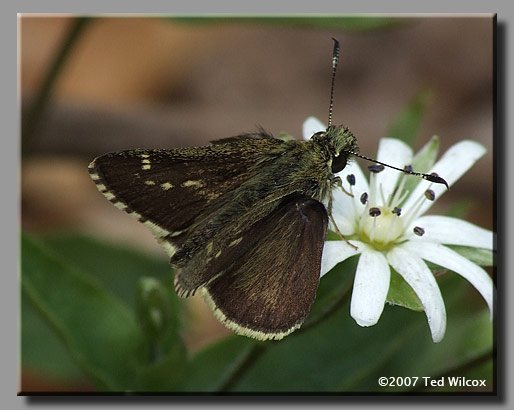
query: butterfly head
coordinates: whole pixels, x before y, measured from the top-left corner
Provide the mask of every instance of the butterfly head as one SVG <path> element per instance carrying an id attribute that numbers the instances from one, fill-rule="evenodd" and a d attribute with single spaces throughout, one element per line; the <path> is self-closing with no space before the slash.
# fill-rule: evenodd
<path id="1" fill-rule="evenodd" d="M 332 126 L 327 127 L 326 131 L 316 133 L 313 137 L 313 139 L 317 140 L 326 146 L 332 158 L 331 169 L 333 173 L 340 172 L 346 165 L 349 158 L 354 154 L 358 153 L 359 150 L 356 138 L 350 130 L 342 125 L 338 126 Z"/>

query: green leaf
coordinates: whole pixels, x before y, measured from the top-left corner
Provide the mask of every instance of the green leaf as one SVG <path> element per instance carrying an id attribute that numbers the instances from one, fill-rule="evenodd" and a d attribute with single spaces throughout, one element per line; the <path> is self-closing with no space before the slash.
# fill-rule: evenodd
<path id="1" fill-rule="evenodd" d="M 157 260 L 130 250 L 110 245 L 77 234 L 64 234 L 43 239 L 47 254 L 51 250 L 54 259 L 87 280 L 92 281 L 101 288 L 101 292 L 108 292 L 113 298 L 115 304 L 119 304 L 120 308 L 130 313 L 131 321 L 138 313 L 140 340 L 125 360 L 138 362 L 125 371 L 127 379 L 117 384 L 101 385 L 105 390 L 164 391 L 171 391 L 184 375 L 187 367 L 187 353 L 179 335 L 182 315 L 182 305 L 173 289 L 169 263 L 165 260 Z M 74 362 L 70 361 L 68 351 L 76 359 L 74 351 L 60 349 L 61 355 L 57 357 L 51 353 L 39 356 L 37 361 L 30 359 L 41 350 L 38 346 L 43 342 L 43 347 L 55 342 L 54 328 L 43 322 L 36 316 L 40 323 L 39 327 L 32 327 L 32 322 L 26 322 L 25 318 L 31 319 L 28 311 L 23 313 L 23 321 L 26 335 L 34 335 L 30 338 L 23 337 L 24 351 L 22 357 L 29 356 L 24 361 L 39 374 L 45 375 L 54 368 L 55 359 L 69 362 L 57 376 L 62 377 L 76 377 L 78 370 L 73 371 Z M 150 319 L 156 309 L 161 316 L 160 327 Z M 103 338 L 110 339 L 108 328 Z M 73 301 L 80 306 L 83 302 L 78 299 Z M 106 348 L 98 344 L 97 349 Z"/>
<path id="2" fill-rule="evenodd" d="M 320 16 L 298 17 L 276 17 L 272 16 L 266 17 L 205 17 L 171 17 L 169 21 L 188 24 L 252 24 L 257 25 L 261 24 L 272 25 L 287 25 L 316 28 L 325 28 L 338 29 L 356 32 L 362 32 L 388 29 L 408 24 L 408 20 L 404 19 L 385 17 L 367 17 L 363 16 L 341 17 L 328 17 Z"/>
<path id="3" fill-rule="evenodd" d="M 141 277 L 151 277 L 162 280 L 169 280 L 173 277 L 171 268 L 163 251 L 163 258 L 150 257 L 135 250 L 106 243 L 75 233 L 67 233 L 39 238 L 41 242 L 61 259 L 67 263 L 76 267 L 82 271 L 86 272 L 97 280 L 114 296 L 135 313 L 136 311 L 137 285 Z M 179 299 L 173 290 L 170 296 L 180 306 Z"/>
<path id="4" fill-rule="evenodd" d="M 413 168 L 418 172 L 426 173 L 435 164 L 439 150 L 440 140 L 438 136 L 434 135 L 414 156 L 412 163 Z"/>
<path id="5" fill-rule="evenodd" d="M 87 376 L 73 360 L 59 338 L 42 318 L 38 310 L 33 305 L 23 291 L 21 297 L 21 361 L 23 373 L 28 372 L 37 376 L 42 376 L 49 383 L 58 386 L 72 386 L 83 385 L 85 380 L 87 380 Z"/>
<path id="6" fill-rule="evenodd" d="M 419 130 L 428 104 L 431 96 L 430 90 L 424 89 L 419 92 L 408 104 L 406 108 L 397 115 L 386 134 L 388 138 L 394 138 L 399 139 L 412 146 Z"/>
<path id="7" fill-rule="evenodd" d="M 418 297 L 409 284 L 405 281 L 401 275 L 391 268 L 391 274 L 389 291 L 386 299 L 389 304 L 399 306 L 410 309 L 419 312 L 425 311 Z"/>
<path id="8" fill-rule="evenodd" d="M 452 203 L 451 207 L 445 214 L 448 216 L 456 218 L 465 219 L 465 218 L 469 213 L 469 212 L 473 206 L 473 202 L 469 200 L 461 200 L 453 203 Z"/>
<path id="9" fill-rule="evenodd" d="M 231 377 L 242 361 L 246 360 L 248 356 L 252 351 L 260 342 L 246 337 L 233 335 L 235 336 L 230 336 L 203 349 L 195 354 L 192 358 L 183 381 L 177 390 L 187 392 L 216 392 Z"/>
<path id="10" fill-rule="evenodd" d="M 22 273 L 22 290 L 62 341 L 79 367 L 104 389 L 121 391 L 135 388 L 133 377 L 137 364 L 137 354 L 142 342 L 142 335 L 133 317 L 126 308 L 115 300 L 101 287 L 99 283 L 82 272 L 69 266 L 56 255 L 25 235 L 22 235 L 21 243 Z"/>
<path id="11" fill-rule="evenodd" d="M 331 230 L 327 230 L 326 238 L 325 239 L 326 241 L 330 241 L 341 240 L 341 237 L 335 232 Z"/>
<path id="12" fill-rule="evenodd" d="M 487 249 L 476 248 L 463 246 L 451 245 L 445 245 L 450 248 L 464 257 L 468 259 L 472 262 L 480 266 L 494 266 L 494 255 L 492 251 Z"/>
<path id="13" fill-rule="evenodd" d="M 178 339 L 168 340 L 168 343 L 165 355 L 159 358 L 159 360 L 138 369 L 137 373 L 138 387 L 138 392 L 162 392 L 183 391 L 179 387 L 188 371 L 189 362 L 186 349 L 182 342 Z"/>

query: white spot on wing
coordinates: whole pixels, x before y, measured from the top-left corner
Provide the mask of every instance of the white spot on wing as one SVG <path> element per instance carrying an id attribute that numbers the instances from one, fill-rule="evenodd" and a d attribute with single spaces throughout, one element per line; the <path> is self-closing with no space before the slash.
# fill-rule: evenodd
<path id="1" fill-rule="evenodd" d="M 203 187 L 204 185 L 205 184 L 201 181 L 197 180 L 189 180 L 184 182 L 180 185 L 183 187 L 188 187 L 192 186 L 199 187 Z"/>
<path id="2" fill-rule="evenodd" d="M 121 202 L 120 202 L 113 203 L 114 206 L 120 210 L 124 211 L 127 207 L 128 206 Z"/>

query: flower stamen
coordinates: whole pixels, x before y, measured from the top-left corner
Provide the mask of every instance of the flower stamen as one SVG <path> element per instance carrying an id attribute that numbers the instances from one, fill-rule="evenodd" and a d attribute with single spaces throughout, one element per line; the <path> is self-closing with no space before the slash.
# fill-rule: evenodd
<path id="1" fill-rule="evenodd" d="M 418 236 L 420 236 L 420 237 L 424 235 L 425 231 L 422 227 L 417 226 L 413 228 L 413 232 Z"/>

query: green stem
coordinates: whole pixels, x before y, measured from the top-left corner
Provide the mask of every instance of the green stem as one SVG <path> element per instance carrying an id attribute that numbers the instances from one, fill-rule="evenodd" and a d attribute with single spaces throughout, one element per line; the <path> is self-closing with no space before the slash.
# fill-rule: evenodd
<path id="1" fill-rule="evenodd" d="M 44 77 L 41 87 L 38 92 L 27 113 L 23 118 L 22 123 L 22 153 L 30 152 L 36 129 L 43 113 L 49 102 L 57 79 L 71 51 L 90 19 L 86 17 L 81 17 L 75 19 L 72 23 L 67 34 L 53 59 L 48 71 Z"/>
<path id="2" fill-rule="evenodd" d="M 228 392 L 241 378 L 248 370 L 252 368 L 254 363 L 261 357 L 264 352 L 266 352 L 270 345 L 275 342 L 260 342 L 253 345 L 246 353 L 242 358 L 239 363 L 235 366 L 222 384 L 217 388 L 216 392 Z"/>

